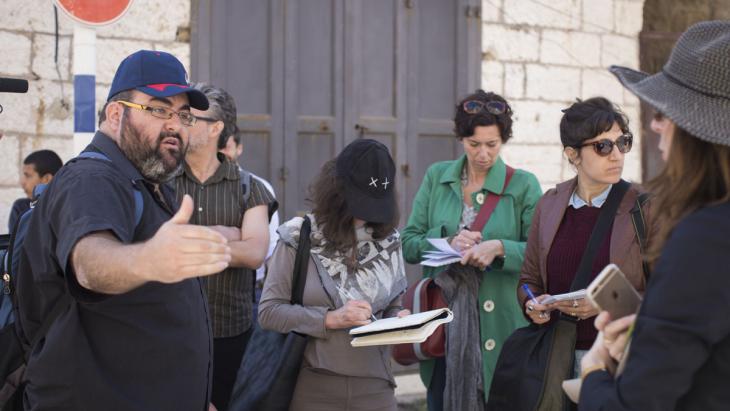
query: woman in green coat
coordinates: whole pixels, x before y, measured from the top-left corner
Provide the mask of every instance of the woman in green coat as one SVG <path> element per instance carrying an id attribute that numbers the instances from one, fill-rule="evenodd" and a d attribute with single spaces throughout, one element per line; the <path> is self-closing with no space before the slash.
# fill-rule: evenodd
<path id="1" fill-rule="evenodd" d="M 525 170 L 516 170 L 504 188 L 507 167 L 500 157 L 501 148 L 512 137 L 512 110 L 503 97 L 479 89 L 458 104 L 454 120 L 456 137 L 463 143 L 465 154 L 456 160 L 436 163 L 429 168 L 415 198 L 407 226 L 402 233 L 402 242 L 405 259 L 410 263 L 420 263 L 423 252 L 433 248 L 426 239 L 443 238 L 464 255 L 461 264 L 473 269 L 451 268 L 462 274 L 447 274 L 444 267 L 424 267 L 424 276 L 433 278 L 442 289 L 454 314 L 454 320 L 448 327 L 445 357 L 421 362 L 421 377 L 428 390 L 428 407 L 430 411 L 451 410 L 480 410 L 484 407 L 502 343 L 517 328 L 527 324 L 514 297 L 522 264 L 527 237 L 534 209 L 541 195 L 541 189 L 535 176 Z M 486 198 L 502 193 L 502 197 L 481 232 L 469 230 Z"/>

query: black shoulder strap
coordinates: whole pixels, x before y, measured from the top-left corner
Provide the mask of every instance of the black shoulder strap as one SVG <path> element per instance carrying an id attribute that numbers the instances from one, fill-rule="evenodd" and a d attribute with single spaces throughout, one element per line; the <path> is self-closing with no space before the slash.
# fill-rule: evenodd
<path id="1" fill-rule="evenodd" d="M 647 246 L 647 236 L 645 219 L 642 207 L 649 198 L 651 193 L 642 193 L 637 198 L 635 206 L 631 211 L 631 216 L 640 250 L 642 261 L 642 267 L 645 278 L 648 280 L 650 273 L 649 267 L 645 257 Z"/>
<path id="2" fill-rule="evenodd" d="M 593 229 L 586 249 L 583 254 L 577 271 L 571 286 L 570 291 L 574 291 L 588 287 L 591 280 L 591 271 L 595 255 L 605 238 L 608 231 L 611 226 L 622 199 L 630 186 L 628 182 L 621 180 L 618 184 L 614 184 L 605 203 L 601 208 L 598 219 Z"/>
<path id="3" fill-rule="evenodd" d="M 293 282 L 291 300 L 292 305 L 303 305 L 303 293 L 306 282 L 308 264 L 310 253 L 310 243 L 311 223 L 309 217 L 305 216 L 304 220 L 300 229 L 299 239 L 295 262 L 293 270 Z"/>

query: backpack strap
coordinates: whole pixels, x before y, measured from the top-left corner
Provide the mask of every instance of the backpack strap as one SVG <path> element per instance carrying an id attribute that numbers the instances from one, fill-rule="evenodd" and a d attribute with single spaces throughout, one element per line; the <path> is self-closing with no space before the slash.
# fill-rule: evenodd
<path id="1" fill-rule="evenodd" d="M 636 203 L 630 212 L 632 221 L 639 246 L 642 259 L 642 269 L 647 281 L 650 275 L 650 270 L 647 262 L 644 257 L 647 249 L 647 240 L 646 223 L 642 207 L 651 196 L 651 193 L 642 193 L 637 198 Z"/>
<path id="2" fill-rule="evenodd" d="M 239 171 L 240 181 L 242 186 L 243 192 L 243 209 L 245 207 L 251 194 L 251 173 L 246 170 L 239 167 Z"/>
<path id="3" fill-rule="evenodd" d="M 133 181 L 134 190 L 133 190 L 135 205 L 135 227 L 139 225 L 141 221 L 142 216 L 144 207 L 144 203 L 141 191 Z M 91 159 L 102 160 L 112 162 L 104 153 L 91 151 L 86 151 L 81 153 L 74 159 Z"/>

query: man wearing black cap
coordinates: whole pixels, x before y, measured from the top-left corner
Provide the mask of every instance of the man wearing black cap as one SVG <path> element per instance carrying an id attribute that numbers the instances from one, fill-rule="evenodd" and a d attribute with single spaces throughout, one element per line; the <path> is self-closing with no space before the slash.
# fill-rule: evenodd
<path id="1" fill-rule="evenodd" d="M 25 410 L 206 410 L 209 405 L 212 349 L 207 305 L 198 276 L 214 274 L 227 267 L 231 257 L 225 238 L 211 229 L 187 224 L 193 210 L 192 199 L 186 196 L 178 209 L 173 192 L 163 184 L 180 166 L 188 145 L 189 129 L 196 120 L 189 109 L 208 109 L 207 97 L 188 85 L 183 65 L 169 53 L 142 50 L 127 57 L 117 69 L 104 110 L 105 121 L 86 150 L 86 158 L 77 158 L 61 169 L 42 196 L 32 217 L 22 254 L 17 286 L 21 331 L 27 343 L 35 338 L 40 325 L 48 316 L 58 316 L 45 334 L 45 340 L 33 348 L 26 368 Z"/>

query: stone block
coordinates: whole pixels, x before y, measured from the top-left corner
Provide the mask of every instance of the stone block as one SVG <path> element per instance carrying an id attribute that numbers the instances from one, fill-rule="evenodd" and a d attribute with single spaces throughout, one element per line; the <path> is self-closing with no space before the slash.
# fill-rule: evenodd
<path id="1" fill-rule="evenodd" d="M 484 22 L 498 22 L 502 21 L 502 14 L 503 0 L 482 0 L 481 4 L 481 20 Z"/>
<path id="2" fill-rule="evenodd" d="M 10 135 L 5 132 L 3 136 L 0 140 L 0 185 L 9 186 L 18 186 L 19 182 L 21 162 L 20 153 L 20 139 L 18 135 Z M 0 225 L 2 225 L 2 221 L 0 221 Z"/>
<path id="3" fill-rule="evenodd" d="M 582 30 L 586 32 L 607 33 L 612 32 L 614 28 L 614 0 L 583 0 L 582 11 L 583 15 L 582 22 Z"/>
<path id="4" fill-rule="evenodd" d="M 32 69 L 33 73 L 45 79 L 54 80 L 58 80 L 58 74 L 56 69 L 55 54 L 55 36 L 43 34 L 36 34 L 33 39 Z M 61 80 L 65 81 L 69 81 L 71 77 L 72 64 L 71 59 L 71 37 L 67 36 L 59 37 L 58 54 L 58 67 L 60 72 Z"/>
<path id="5" fill-rule="evenodd" d="M 74 154 L 73 135 L 69 135 L 65 137 L 28 136 L 21 144 L 21 153 L 20 158 L 23 159 L 32 152 L 44 149 L 51 150 L 60 156 L 64 163 L 71 159 L 76 153 Z"/>
<path id="6" fill-rule="evenodd" d="M 582 82 L 581 99 L 587 99 L 592 97 L 601 96 L 607 98 L 623 108 L 624 102 L 623 98 L 624 94 L 624 88 L 620 83 L 611 73 L 604 69 L 584 69 L 582 75 Z"/>
<path id="7" fill-rule="evenodd" d="M 52 1 L 44 0 L 6 0 L 0 2 L 0 27 L 7 30 L 29 31 L 47 33 L 55 33 L 54 6 Z M 65 15 L 62 10 L 58 10 L 59 35 L 67 35 L 73 33 L 73 21 Z"/>
<path id="8" fill-rule="evenodd" d="M 141 49 L 152 49 L 152 44 L 148 42 L 144 41 L 123 40 L 97 37 L 97 51 L 96 62 L 97 68 L 96 73 L 96 83 L 111 84 L 115 73 L 121 61 L 129 55 Z"/>
<path id="9" fill-rule="evenodd" d="M 580 5 L 580 0 L 509 0 L 505 2 L 503 10 L 504 22 L 512 24 L 523 24 L 542 27 L 570 29 L 579 29 L 581 24 Z"/>
<path id="10" fill-rule="evenodd" d="M 38 103 L 37 108 L 37 121 L 35 134 L 42 136 L 48 134 L 56 136 L 61 135 L 71 136 L 73 132 L 74 121 L 73 117 L 74 103 L 74 94 L 73 83 L 69 82 L 60 83 L 56 81 L 40 80 L 33 85 L 37 88 Z"/>
<path id="11" fill-rule="evenodd" d="M 29 133 L 31 134 L 36 132 L 38 113 L 41 99 L 37 92 L 36 81 L 30 81 L 28 93 L 21 94 L 11 93 L 4 93 L 0 94 L 0 103 L 3 107 L 1 127 L 4 132 Z"/>
<path id="12" fill-rule="evenodd" d="M 523 98 L 525 93 L 525 70 L 524 65 L 508 63 L 505 66 L 505 76 L 504 87 L 505 97 L 509 99 L 514 99 Z"/>
<path id="13" fill-rule="evenodd" d="M 558 145 L 530 145 L 512 144 L 508 143 L 502 150 L 501 155 L 505 162 L 513 167 L 526 170 L 536 175 L 541 185 L 554 185 L 561 181 L 561 157 L 562 147 Z"/>
<path id="14" fill-rule="evenodd" d="M 12 205 L 15 200 L 26 197 L 24 192 L 21 188 L 20 189 L 16 181 L 16 187 L 0 187 L 0 234 L 9 234 L 8 221 Z"/>
<path id="15" fill-rule="evenodd" d="M 602 45 L 601 66 L 606 67 L 613 65 L 625 66 L 633 68 L 638 68 L 639 62 L 639 55 L 638 38 L 629 38 L 624 36 L 612 35 L 602 35 Z"/>
<path id="16" fill-rule="evenodd" d="M 644 1 L 627 0 L 615 0 L 615 31 L 619 34 L 635 37 L 642 30 L 643 24 L 643 15 Z"/>
<path id="17" fill-rule="evenodd" d="M 559 124 L 563 113 L 560 111 L 568 105 L 564 103 L 554 103 L 538 101 L 534 101 L 516 100 L 511 102 L 514 115 L 513 130 L 514 142 L 518 144 L 559 144 L 560 140 L 559 133 Z"/>
<path id="18" fill-rule="evenodd" d="M 537 61 L 539 57 L 539 32 L 533 28 L 514 28 L 501 25 L 487 23 L 483 25 L 482 36 L 482 50 L 487 59 L 502 61 Z"/>
<path id="19" fill-rule="evenodd" d="M 494 61 L 482 61 L 482 68 L 481 87 L 485 90 L 494 92 L 501 95 L 504 94 L 504 69 L 502 63 Z"/>
<path id="20" fill-rule="evenodd" d="M 31 60 L 31 42 L 30 35 L 13 33 L 4 31 L 0 31 L 0 45 L 2 45 L 2 51 L 5 57 L 0 65 L 0 74 L 11 76 L 27 76 L 30 74 Z"/>
<path id="21" fill-rule="evenodd" d="M 133 2 L 126 14 L 120 19 L 111 25 L 100 27 L 97 32 L 98 37 L 112 37 L 137 38 L 149 41 L 175 41 L 178 26 L 190 26 L 190 12 L 191 8 L 190 0 L 138 0 Z"/>
<path id="22" fill-rule="evenodd" d="M 600 51 L 601 41 L 600 36 L 595 34 L 550 30 L 544 30 L 541 38 L 540 61 L 543 63 L 585 67 L 600 67 Z"/>
<path id="23" fill-rule="evenodd" d="M 572 101 L 579 96 L 580 90 L 579 84 L 580 74 L 580 69 L 563 67 L 547 66 L 532 64 L 526 65 L 527 87 L 526 94 L 529 99 L 542 99 L 552 101 L 558 101 L 567 102 Z"/>

